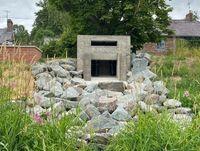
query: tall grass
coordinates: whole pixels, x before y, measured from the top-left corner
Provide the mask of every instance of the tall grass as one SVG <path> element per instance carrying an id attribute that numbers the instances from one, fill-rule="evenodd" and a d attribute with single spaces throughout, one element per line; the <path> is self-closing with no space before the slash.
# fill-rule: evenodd
<path id="1" fill-rule="evenodd" d="M 113 138 L 113 139 L 107 148 L 107 151 L 115 151 L 113 150 L 122 151 L 163 151 L 161 150 L 170 151 L 198 151 L 200 148 L 200 134 L 199 132 L 200 128 L 199 121 L 200 123 L 200 118 L 197 118 L 191 126 L 184 129 L 180 128 L 176 123 L 172 122 L 167 114 L 157 115 L 157 116 L 150 114 L 140 114 L 139 118 L 139 122 L 136 124 L 132 123 L 134 122 L 129 123 L 125 130 Z"/>
<path id="2" fill-rule="evenodd" d="M 188 48 L 184 41 L 178 41 L 177 48 L 175 54 L 172 52 L 165 56 L 154 57 L 155 62 L 154 63 L 152 67 L 153 71 L 158 74 L 158 79 L 161 80 L 165 81 L 167 88 L 170 90 L 169 97 L 177 99 L 179 99 L 183 104 L 185 106 L 193 108 L 196 113 L 200 111 L 200 92 L 199 94 L 200 86 L 200 48 L 197 47 L 193 48 Z M 188 91 L 189 92 L 189 96 L 185 96 L 184 93 Z"/>

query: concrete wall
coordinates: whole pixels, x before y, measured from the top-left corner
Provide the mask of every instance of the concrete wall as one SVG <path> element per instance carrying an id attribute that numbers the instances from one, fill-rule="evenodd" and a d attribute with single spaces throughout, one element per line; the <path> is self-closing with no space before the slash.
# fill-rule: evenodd
<path id="1" fill-rule="evenodd" d="M 83 70 L 84 74 L 84 79 L 86 80 L 90 80 L 91 78 L 91 60 L 117 60 L 117 75 L 118 79 L 122 80 L 126 80 L 126 73 L 130 68 L 130 51 L 131 43 L 130 36 L 115 36 L 103 35 L 99 36 L 95 35 L 78 35 L 77 40 L 77 66 L 78 70 Z M 91 41 L 117 41 L 117 46 L 91 46 Z"/>
<path id="2" fill-rule="evenodd" d="M 23 61 L 30 64 L 38 62 L 39 60 L 42 56 L 41 50 L 38 48 L 34 46 L 0 46 L 0 61 L 7 61 L 11 60 L 18 61 Z"/>

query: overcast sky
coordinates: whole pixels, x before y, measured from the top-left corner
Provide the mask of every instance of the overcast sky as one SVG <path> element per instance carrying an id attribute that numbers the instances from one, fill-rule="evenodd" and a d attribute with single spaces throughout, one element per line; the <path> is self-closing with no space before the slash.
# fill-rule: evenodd
<path id="1" fill-rule="evenodd" d="M 40 9 L 36 7 L 35 3 L 39 1 L 40 0 L 0 0 L 0 28 L 6 26 L 6 13 L 7 9 L 9 11 L 8 16 L 13 20 L 14 24 L 21 24 L 25 26 L 30 32 L 35 18 L 35 14 L 33 14 L 39 10 Z M 184 18 L 186 13 L 188 13 L 189 10 L 188 1 L 192 2 L 191 3 L 191 10 L 196 11 L 200 14 L 200 0 L 171 0 L 172 1 L 166 0 L 166 2 L 172 6 L 174 10 L 170 14 L 170 16 L 174 19 L 182 19 Z"/>

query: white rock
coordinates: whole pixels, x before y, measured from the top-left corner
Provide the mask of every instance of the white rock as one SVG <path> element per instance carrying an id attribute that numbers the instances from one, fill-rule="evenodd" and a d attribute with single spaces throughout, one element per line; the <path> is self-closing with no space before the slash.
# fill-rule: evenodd
<path id="1" fill-rule="evenodd" d="M 169 99 L 162 104 L 168 108 L 173 108 L 180 107 L 181 106 L 181 102 L 178 101 L 174 99 Z"/>

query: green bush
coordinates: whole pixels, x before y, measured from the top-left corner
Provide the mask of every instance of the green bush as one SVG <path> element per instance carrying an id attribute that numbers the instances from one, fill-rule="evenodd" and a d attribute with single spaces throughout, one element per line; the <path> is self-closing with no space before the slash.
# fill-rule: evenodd
<path id="1" fill-rule="evenodd" d="M 139 119 L 139 123 L 135 124 L 131 121 L 126 128 L 126 129 L 116 136 L 115 136 L 107 148 L 107 151 L 114 151 L 112 150 L 121 151 L 159 151 L 163 150 L 176 151 L 174 150 L 181 151 L 195 151 L 199 150 L 200 146 L 199 138 L 200 140 L 199 126 L 200 118 L 196 119 L 191 126 L 185 129 L 179 127 L 176 123 L 172 122 L 167 114 L 158 115 L 156 116 L 151 114 L 145 115 L 140 114 Z"/>

